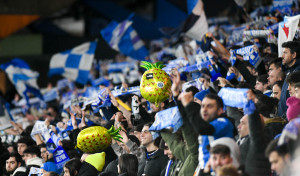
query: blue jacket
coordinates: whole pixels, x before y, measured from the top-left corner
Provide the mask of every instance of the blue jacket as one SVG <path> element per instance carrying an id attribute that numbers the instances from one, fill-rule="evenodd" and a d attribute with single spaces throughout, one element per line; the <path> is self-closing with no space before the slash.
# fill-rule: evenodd
<path id="1" fill-rule="evenodd" d="M 280 100 L 278 106 L 278 110 L 277 115 L 281 117 L 286 116 L 287 107 L 286 102 L 286 101 L 289 97 L 289 93 L 287 89 L 288 89 L 288 84 L 285 80 L 283 85 Z M 294 72 L 300 70 L 300 61 L 299 57 L 296 61 L 296 63 L 291 67 L 290 68 L 282 67 L 282 69 L 288 77 L 289 74 Z"/>

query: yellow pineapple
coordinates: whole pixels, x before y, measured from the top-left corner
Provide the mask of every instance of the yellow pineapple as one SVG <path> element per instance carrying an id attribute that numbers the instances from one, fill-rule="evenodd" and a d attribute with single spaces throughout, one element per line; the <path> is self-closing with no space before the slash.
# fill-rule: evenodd
<path id="1" fill-rule="evenodd" d="M 161 68 L 166 67 L 160 63 L 162 62 L 158 62 L 154 64 L 144 61 L 141 62 L 145 65 L 140 66 L 148 70 L 143 74 L 140 85 L 140 91 L 142 96 L 147 100 L 152 103 L 155 103 L 156 106 L 158 106 L 158 103 L 162 102 L 169 98 L 171 85 L 171 81 L 168 75 L 163 69 Z"/>
<path id="2" fill-rule="evenodd" d="M 80 132 L 77 138 L 77 143 L 76 147 L 83 151 L 84 152 L 100 152 L 106 149 L 111 143 L 112 139 L 122 142 L 120 139 L 122 139 L 121 134 L 120 136 L 119 132 L 122 128 L 116 129 L 115 129 L 113 125 L 108 131 L 106 128 L 99 126 L 92 126 L 94 127 L 89 127 L 85 129 Z"/>

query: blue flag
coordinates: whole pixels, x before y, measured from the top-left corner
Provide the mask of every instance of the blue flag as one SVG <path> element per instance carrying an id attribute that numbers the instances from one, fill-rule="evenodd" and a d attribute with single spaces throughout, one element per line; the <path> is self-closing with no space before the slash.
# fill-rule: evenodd
<path id="1" fill-rule="evenodd" d="M 55 151 L 56 147 L 56 146 L 53 141 L 52 138 L 49 138 L 47 142 L 46 143 L 47 152 L 48 150 L 51 154 L 52 153 Z"/>
<path id="2" fill-rule="evenodd" d="M 27 63 L 20 59 L 16 58 L 8 62 L 1 65 L 0 64 L 0 69 L 1 69 L 6 72 L 7 75 L 10 81 L 12 82 L 16 89 L 19 94 L 26 99 L 26 100 L 29 105 L 29 98 L 27 94 L 29 92 L 40 98 L 43 101 L 43 97 L 39 90 L 39 88 L 37 84 L 37 79 L 39 75 L 38 72 L 32 71 Z"/>
<path id="3" fill-rule="evenodd" d="M 48 76 L 59 75 L 61 75 L 67 78 L 82 84 L 86 84 L 88 80 L 88 78 L 94 57 L 95 49 L 96 51 L 97 42 L 88 42 L 80 45 L 70 50 L 55 54 L 51 59 L 50 64 L 50 69 L 48 73 Z"/>
<path id="4" fill-rule="evenodd" d="M 70 159 L 64 149 L 60 146 L 58 146 L 55 150 L 53 156 L 55 163 L 57 167 L 57 169 L 61 169 L 68 160 L 70 160 Z"/>
<path id="5" fill-rule="evenodd" d="M 135 59 L 140 60 L 145 60 L 145 58 L 150 54 L 144 45 L 143 41 L 139 38 L 138 34 L 132 26 L 132 21 L 130 21 L 131 15 L 129 18 L 120 23 L 113 21 L 105 28 L 102 30 L 100 32 L 103 38 L 110 46 L 112 48 L 118 51 L 127 56 L 129 56 Z"/>
<path id="6" fill-rule="evenodd" d="M 153 124 L 149 129 L 151 131 L 159 131 L 166 128 L 170 128 L 173 129 L 173 133 L 174 133 L 183 125 L 182 118 L 178 109 L 178 107 L 174 107 L 158 112 L 156 115 L 155 121 Z"/>
<path id="7" fill-rule="evenodd" d="M 225 105 L 228 106 L 239 108 L 244 108 L 246 105 L 248 101 L 247 98 L 247 93 L 248 89 L 241 89 L 231 88 L 225 87 L 227 88 L 223 88 L 219 91 L 218 96 L 220 96 L 222 99 Z"/>

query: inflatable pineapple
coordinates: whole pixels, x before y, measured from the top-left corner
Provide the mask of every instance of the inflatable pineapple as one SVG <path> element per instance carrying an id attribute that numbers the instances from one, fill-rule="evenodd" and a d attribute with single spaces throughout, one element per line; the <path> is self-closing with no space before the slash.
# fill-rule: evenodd
<path id="1" fill-rule="evenodd" d="M 162 102 L 169 98 L 171 85 L 171 81 L 168 75 L 163 69 L 161 68 L 166 67 L 160 63 L 162 62 L 158 62 L 154 64 L 144 61 L 141 62 L 145 65 L 140 66 L 148 70 L 143 74 L 140 85 L 140 91 L 142 96 L 147 100 L 152 103 L 155 103 L 156 106 L 158 106 L 158 103 Z"/>
<path id="2" fill-rule="evenodd" d="M 77 143 L 76 147 L 83 151 L 84 152 L 100 152 L 104 150 L 111 144 L 113 138 L 114 139 L 121 142 L 123 141 L 119 140 L 122 138 L 119 132 L 122 128 L 116 129 L 115 129 L 113 125 L 108 131 L 106 128 L 99 126 L 92 126 L 94 127 L 89 127 L 85 129 L 80 132 L 77 138 Z"/>

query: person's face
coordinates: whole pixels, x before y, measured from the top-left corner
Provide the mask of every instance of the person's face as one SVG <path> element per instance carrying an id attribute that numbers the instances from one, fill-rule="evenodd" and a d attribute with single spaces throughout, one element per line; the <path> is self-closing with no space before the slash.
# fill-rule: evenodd
<path id="1" fill-rule="evenodd" d="M 261 91 L 263 93 L 265 88 L 264 87 L 263 83 L 262 82 L 256 81 L 255 89 Z"/>
<path id="2" fill-rule="evenodd" d="M 281 89 L 280 88 L 276 83 L 273 87 L 273 97 L 279 100 L 280 100 L 281 93 Z"/>
<path id="3" fill-rule="evenodd" d="M 32 154 L 25 153 L 23 159 L 25 162 L 26 164 L 28 160 L 33 158 L 38 157 L 36 155 L 32 155 Z"/>
<path id="4" fill-rule="evenodd" d="M 279 156 L 277 151 L 274 151 L 270 153 L 269 157 L 269 161 L 271 165 L 271 170 L 275 171 L 279 176 L 282 172 L 284 168 L 284 159 L 280 156 Z"/>
<path id="5" fill-rule="evenodd" d="M 296 84 L 292 83 L 290 84 L 289 82 L 288 87 L 288 89 L 290 96 L 294 96 L 295 94 L 295 90 L 294 85 Z"/>
<path id="6" fill-rule="evenodd" d="M 276 71 L 271 71 L 268 77 L 268 86 L 272 87 L 277 80 L 278 82 L 278 78 L 276 72 Z"/>
<path id="7" fill-rule="evenodd" d="M 208 98 L 205 97 L 202 102 L 201 109 L 201 115 L 204 120 L 208 122 L 213 120 L 220 115 L 223 111 L 223 109 L 218 107 L 217 104 L 216 100 Z"/>
<path id="8" fill-rule="evenodd" d="M 282 65 L 284 65 L 290 67 L 295 63 L 296 59 L 296 53 L 294 53 L 292 54 L 289 48 L 284 48 L 283 50 L 282 61 Z"/>
<path id="9" fill-rule="evenodd" d="M 7 150 L 10 152 L 8 153 L 10 153 L 14 152 L 14 150 L 13 146 L 8 146 Z"/>
<path id="10" fill-rule="evenodd" d="M 167 144 L 165 142 L 164 154 L 165 156 L 166 154 L 171 161 L 174 157 L 174 155 L 173 155 L 171 150 L 169 148 Z"/>
<path id="11" fill-rule="evenodd" d="M 296 87 L 295 90 L 295 97 L 299 99 L 300 99 L 300 88 Z"/>
<path id="12" fill-rule="evenodd" d="M 241 138 L 248 135 L 249 134 L 248 123 L 248 116 L 246 115 L 244 116 L 240 119 L 240 123 L 237 128 L 238 128 L 239 136 Z"/>
<path id="13" fill-rule="evenodd" d="M 16 159 L 15 157 L 11 157 L 7 160 L 6 161 L 6 171 L 9 173 L 13 173 L 19 166 L 20 168 L 21 163 L 17 163 Z"/>
<path id="14" fill-rule="evenodd" d="M 225 165 L 233 163 L 232 162 L 232 157 L 231 159 L 230 155 L 216 154 L 209 154 L 211 155 L 209 161 L 213 170 L 216 171 L 221 167 Z"/>
<path id="15" fill-rule="evenodd" d="M 268 75 L 269 73 L 269 76 L 272 71 L 278 72 L 281 71 L 281 68 L 276 68 L 275 64 L 271 64 L 269 67 Z"/>
<path id="16" fill-rule="evenodd" d="M 18 152 L 22 157 L 23 155 L 23 153 L 26 148 L 27 150 L 27 145 L 24 143 L 18 143 L 18 147 L 17 148 Z"/>
<path id="17" fill-rule="evenodd" d="M 70 176 L 70 173 L 68 168 L 65 167 L 63 168 L 64 172 L 64 176 Z"/>
<path id="18" fill-rule="evenodd" d="M 48 159 L 48 152 L 46 148 L 41 148 L 40 152 L 41 150 L 41 156 L 45 163 Z"/>
<path id="19" fill-rule="evenodd" d="M 151 134 L 149 130 L 149 126 L 144 126 L 141 132 L 141 144 L 146 147 L 151 143 L 153 142 L 153 139 Z"/>

